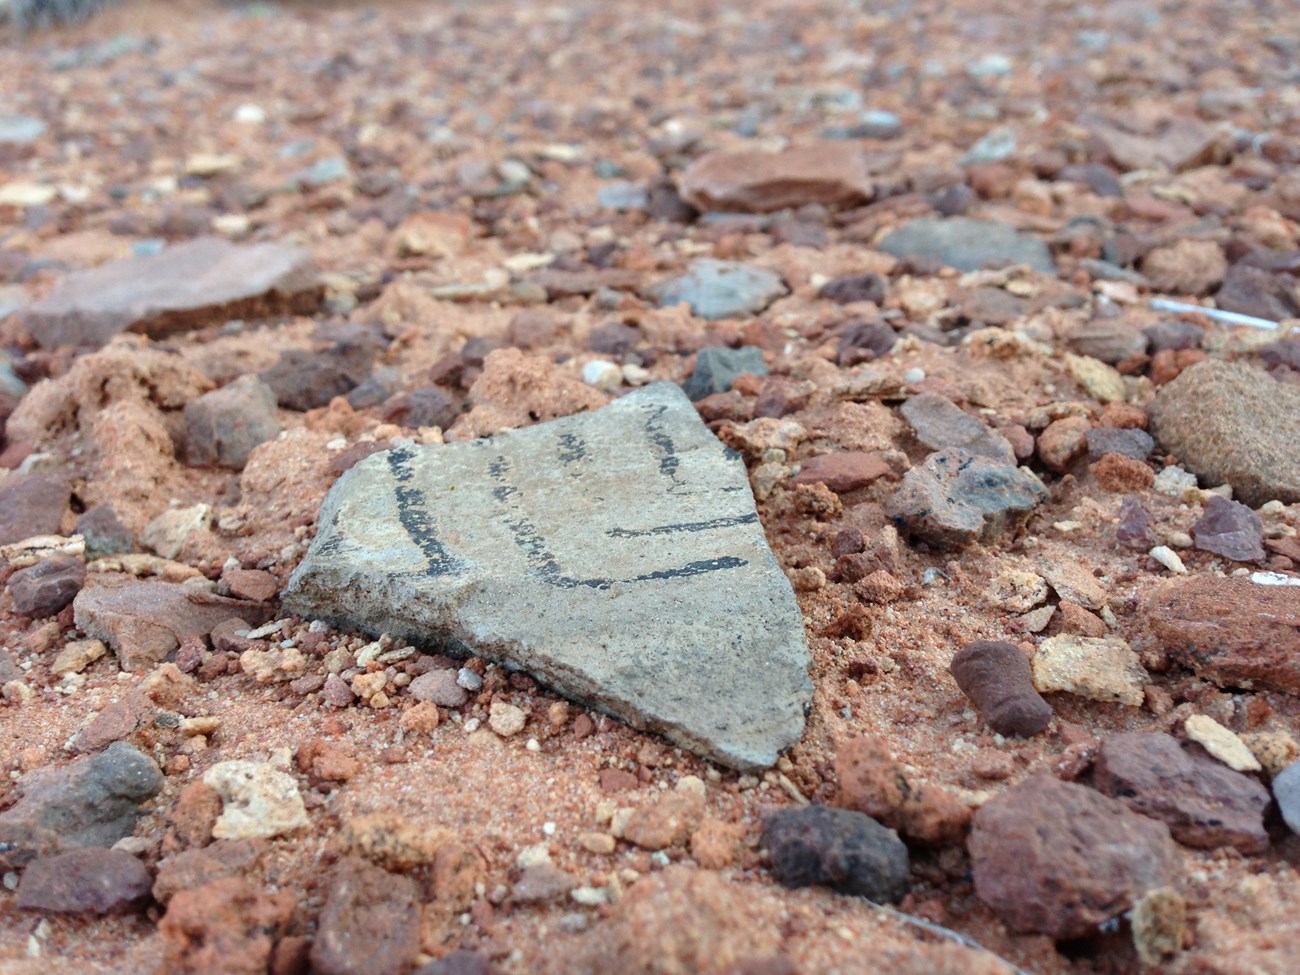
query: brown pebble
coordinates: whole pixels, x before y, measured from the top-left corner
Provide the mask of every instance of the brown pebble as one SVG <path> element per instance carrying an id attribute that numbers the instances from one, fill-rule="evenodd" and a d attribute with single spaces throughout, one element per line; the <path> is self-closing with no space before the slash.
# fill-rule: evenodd
<path id="1" fill-rule="evenodd" d="M 1001 734 L 1029 737 L 1045 730 L 1053 715 L 1052 709 L 1034 687 L 1031 666 L 1025 655 L 1013 644 L 997 641 L 973 641 L 965 646 L 953 659 L 950 670 L 959 686 L 992 729 Z"/>

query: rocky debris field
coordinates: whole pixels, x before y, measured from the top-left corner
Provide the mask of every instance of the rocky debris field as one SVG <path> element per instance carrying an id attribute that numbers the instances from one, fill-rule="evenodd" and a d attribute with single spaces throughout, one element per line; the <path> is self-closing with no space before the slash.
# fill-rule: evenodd
<path id="1" fill-rule="evenodd" d="M 384 975 L 518 973 L 1221 975 L 1294 973 L 1300 899 L 1300 25 L 1282 3 L 808 2 L 231 4 L 137 0 L 73 27 L 0 38 L 0 972 Z"/>

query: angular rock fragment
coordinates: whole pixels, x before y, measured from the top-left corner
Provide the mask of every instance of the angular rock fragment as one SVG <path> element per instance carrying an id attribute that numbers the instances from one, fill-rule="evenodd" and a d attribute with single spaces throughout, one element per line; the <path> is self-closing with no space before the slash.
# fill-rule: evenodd
<path id="1" fill-rule="evenodd" d="M 811 688 L 801 615 L 758 523 L 744 467 L 705 428 L 684 394 L 673 384 L 655 384 L 634 392 L 603 409 L 478 441 L 380 453 L 357 464 L 336 483 L 322 508 L 319 533 L 283 598 L 292 611 L 493 659 L 525 670 L 561 692 L 730 766 L 764 768 L 800 735 Z"/>
<path id="2" fill-rule="evenodd" d="M 295 898 L 289 890 L 269 895 L 236 876 L 210 882 L 196 889 L 178 892 L 170 901 L 167 912 L 157 926 L 163 942 L 163 971 L 178 975 L 266 975 L 277 940 L 286 932 L 294 912 Z"/>
<path id="3" fill-rule="evenodd" d="M 875 901 L 890 903 L 900 901 L 910 888 L 909 852 L 896 833 L 863 813 L 820 806 L 811 806 L 779 812 L 766 817 L 763 828 L 763 843 L 769 850 L 772 872 L 780 882 L 791 888 L 814 885 L 827 886 L 841 893 L 862 896 Z"/>
<path id="4" fill-rule="evenodd" d="M 35 860 L 25 868 L 17 892 L 17 906 L 21 909 L 66 913 L 107 914 L 125 913 L 149 897 L 152 883 L 149 871 L 139 859 L 123 851 L 89 847 Z"/>
<path id="5" fill-rule="evenodd" d="M 1102 702 L 1114 702 L 1136 707 L 1142 705 L 1145 695 L 1143 689 L 1149 678 L 1137 655 L 1124 640 L 1114 637 L 1080 637 L 1063 634 L 1043 641 L 1033 659 L 1034 686 L 1041 692 L 1065 692 Z"/>
<path id="6" fill-rule="evenodd" d="M 864 154 L 853 144 L 842 142 L 826 142 L 818 144 L 793 148 L 777 153 L 716 151 L 697 160 L 683 173 L 679 185 L 682 198 L 701 211 L 767 212 L 813 204 L 835 207 L 855 206 L 871 199 L 874 189 Z"/>
<path id="7" fill-rule="evenodd" d="M 963 271 L 979 270 L 985 265 L 1027 265 L 1033 270 L 1049 274 L 1055 274 L 1055 266 L 1048 248 L 1043 242 L 1019 232 L 1007 224 L 961 217 L 952 217 L 947 219 L 925 218 L 915 220 L 889 233 L 878 245 L 880 250 L 900 258 L 909 257 L 935 258 L 945 265 Z"/>
<path id="8" fill-rule="evenodd" d="M 1300 762 L 1287 767 L 1273 779 L 1272 790 L 1283 819 L 1293 833 L 1300 835 Z"/>
<path id="9" fill-rule="evenodd" d="M 695 367 L 683 386 L 683 390 L 693 402 L 713 394 L 728 391 L 737 377 L 746 373 L 758 376 L 768 375 L 768 369 L 760 349 L 752 345 L 736 349 L 716 347 L 703 349 L 697 354 Z"/>
<path id="10" fill-rule="evenodd" d="M 95 756 L 86 757 L 62 768 L 41 768 L 27 774 L 20 782 L 21 800 L 0 815 L 0 863 L 19 864 L 38 855 L 50 855 L 86 847 L 109 847 L 131 833 L 141 812 L 140 804 L 160 792 L 163 776 L 154 761 L 129 744 L 117 741 Z"/>
<path id="11" fill-rule="evenodd" d="M 1206 502 L 1203 516 L 1192 526 L 1191 533 L 1196 548 L 1242 562 L 1259 561 L 1265 558 L 1261 521 L 1257 514 L 1245 505 L 1215 495 Z"/>
<path id="12" fill-rule="evenodd" d="M 899 410 L 912 427 L 916 438 L 932 451 L 963 449 L 972 454 L 990 458 L 1003 464 L 1014 465 L 1016 458 L 1010 442 L 1000 434 L 944 397 L 934 393 L 922 393 L 909 398 Z"/>
<path id="13" fill-rule="evenodd" d="M 238 470 L 243 468 L 253 448 L 277 435 L 281 428 L 276 415 L 276 398 L 271 389 L 254 376 L 244 376 L 222 388 L 204 395 L 187 403 L 184 409 L 187 431 L 186 444 L 186 462 L 198 466 L 220 466 Z"/>
<path id="14" fill-rule="evenodd" d="M 1158 540 L 1151 526 L 1151 520 L 1148 511 L 1137 497 L 1128 497 L 1121 504 L 1119 523 L 1116 530 L 1116 541 L 1126 548 L 1142 551 L 1148 551 L 1157 544 Z"/>
<path id="15" fill-rule="evenodd" d="M 216 838 L 237 840 L 272 837 L 289 833 L 310 823 L 296 782 L 292 776 L 265 763 L 237 760 L 214 764 L 203 776 L 203 783 L 218 793 L 224 805 L 212 832 Z"/>
<path id="16" fill-rule="evenodd" d="M 1300 695 L 1300 587 L 1259 585 L 1247 578 L 1196 576 L 1167 583 L 1149 598 L 1144 608 L 1148 625 L 1174 659 L 1222 687 L 1273 689 Z"/>
<path id="17" fill-rule="evenodd" d="M 1049 492 L 1030 470 L 957 449 L 932 453 L 922 465 L 907 472 L 899 488 L 886 504 L 885 511 L 899 527 L 917 538 L 943 549 L 961 548 L 982 540 L 987 541 L 1019 527 Z"/>
<path id="18" fill-rule="evenodd" d="M 420 948 L 419 930 L 420 914 L 415 885 L 409 878 L 391 873 L 358 859 L 348 858 L 334 872 L 311 952 L 312 970 L 320 975 L 405 975 L 414 963 Z"/>
<path id="19" fill-rule="evenodd" d="M 47 297 L 29 306 L 24 313 L 23 324 L 43 348 L 54 349 L 61 345 L 101 346 L 118 333 L 130 330 L 155 337 L 232 318 L 249 318 L 281 313 L 314 311 L 322 294 L 308 252 L 276 244 L 235 245 L 218 238 L 202 238 L 168 248 L 154 256 L 129 258 L 67 275 Z"/>
<path id="20" fill-rule="evenodd" d="M 58 533 L 64 512 L 68 506 L 70 491 L 65 480 L 50 474 L 10 475 L 0 482 L 0 546 L 35 536 Z"/>
<path id="21" fill-rule="evenodd" d="M 659 282 L 648 289 L 649 295 L 664 307 L 686 302 L 693 314 L 705 319 L 721 319 L 759 313 L 787 290 L 779 274 L 769 269 L 732 261 L 701 258 L 692 262 L 685 274 Z"/>
<path id="22" fill-rule="evenodd" d="M 189 637 L 206 636 L 220 623 L 230 619 L 240 619 L 251 625 L 259 625 L 269 620 L 272 610 L 269 606 L 218 596 L 178 584 L 162 582 L 133 582 L 122 585 L 97 585 L 81 590 L 73 604 L 76 624 L 88 635 L 107 642 L 116 652 L 123 670 L 134 671 L 148 668 L 162 661 Z"/>
<path id="23" fill-rule="evenodd" d="M 40 618 L 55 615 L 71 603 L 84 584 L 87 570 L 82 561 L 69 555 L 55 554 L 28 568 L 19 570 L 10 577 L 8 584 L 16 609 L 27 617 Z"/>
<path id="24" fill-rule="evenodd" d="M 911 841 L 932 846 L 948 845 L 960 841 L 971 818 L 971 809 L 955 795 L 943 787 L 915 780 L 894 757 L 886 740 L 880 736 L 861 736 L 844 741 L 836 751 L 836 766 L 840 784 L 839 806 L 864 813 Z"/>
<path id="25" fill-rule="evenodd" d="M 1237 499 L 1255 508 L 1275 499 L 1290 504 L 1300 500 L 1300 386 L 1278 382 L 1264 371 L 1239 363 L 1211 360 L 1188 367 L 1175 379 L 1160 387 L 1149 411 L 1155 436 L 1164 450 L 1178 457 L 1181 463 L 1211 485 L 1229 483 Z"/>
<path id="26" fill-rule="evenodd" d="M 1101 792 L 1118 799 L 1134 811 L 1166 823 L 1177 841 L 1189 846 L 1211 849 L 1229 845 L 1249 855 L 1263 852 L 1270 844 L 1262 821 L 1269 799 L 1268 792 L 1258 781 L 1224 766 L 1218 761 L 1185 750 L 1172 736 L 1161 733 L 1123 733 L 1109 736 L 1102 742 L 1094 772 L 1094 784 Z"/>
<path id="27" fill-rule="evenodd" d="M 1095 934 L 1098 926 L 1130 908 L 1146 891 L 1174 885 L 1179 866 L 1176 848 L 1165 824 L 1130 811 L 1124 804 L 1083 786 L 1060 781 L 1048 773 L 1039 773 L 990 801 L 976 813 L 969 842 L 977 896 L 995 910 L 1012 931 L 1043 934 L 1059 939 Z"/>

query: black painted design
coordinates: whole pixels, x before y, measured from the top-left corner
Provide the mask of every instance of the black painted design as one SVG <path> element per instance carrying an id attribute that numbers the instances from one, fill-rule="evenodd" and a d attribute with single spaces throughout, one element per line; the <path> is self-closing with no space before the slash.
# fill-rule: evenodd
<path id="1" fill-rule="evenodd" d="M 668 410 L 668 405 L 659 405 L 652 410 L 646 421 L 645 430 L 648 440 L 659 454 L 659 471 L 662 476 L 668 478 L 672 483 L 668 490 L 670 494 L 678 493 L 678 489 L 684 489 L 685 485 L 678 475 L 680 459 L 676 452 L 675 443 L 662 424 L 662 417 Z"/>
<path id="2" fill-rule="evenodd" d="M 414 474 L 409 465 L 413 455 L 408 448 L 398 448 L 387 452 L 388 467 L 397 484 L 395 490 L 399 519 L 411 541 L 421 550 L 427 561 L 425 574 L 431 576 L 447 575 L 460 571 L 465 567 L 463 561 L 448 553 L 435 534 L 432 521 L 426 509 L 427 499 L 422 491 L 412 484 Z"/>
<path id="3" fill-rule="evenodd" d="M 758 519 L 757 513 L 753 512 L 745 515 L 719 518 L 708 521 L 665 525 L 643 530 L 633 530 L 617 528 L 610 530 L 606 533 L 609 537 L 620 538 L 630 538 L 647 537 L 680 532 L 693 533 L 705 530 L 756 523 Z"/>
<path id="4" fill-rule="evenodd" d="M 586 442 L 579 436 L 570 432 L 559 436 L 561 448 L 558 455 L 561 462 L 566 466 L 583 459 L 587 456 Z"/>

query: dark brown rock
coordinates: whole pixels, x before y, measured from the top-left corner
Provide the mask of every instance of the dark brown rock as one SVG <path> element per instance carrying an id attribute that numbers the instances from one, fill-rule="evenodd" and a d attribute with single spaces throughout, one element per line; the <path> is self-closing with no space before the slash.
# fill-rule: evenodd
<path id="1" fill-rule="evenodd" d="M 109 847 L 134 831 L 136 821 L 143 813 L 140 804 L 157 794 L 163 786 L 162 774 L 153 760 L 129 744 L 117 741 L 98 754 L 83 758 L 61 768 L 40 768 L 29 773 L 19 782 L 21 800 L 0 815 L 0 863 L 20 864 L 36 856 L 46 856 L 86 847 Z"/>
<path id="2" fill-rule="evenodd" d="M 346 858 L 334 871 L 311 954 L 312 970 L 319 975 L 406 975 L 420 952 L 419 930 L 420 914 L 415 885 L 411 880 L 354 858 Z"/>
<path id="3" fill-rule="evenodd" d="M 258 569 L 241 569 L 228 570 L 222 573 L 221 581 L 232 597 L 258 603 L 268 602 L 277 596 L 279 587 L 278 581 L 271 573 Z"/>
<path id="4" fill-rule="evenodd" d="M 1150 352 L 1189 350 L 1198 348 L 1206 331 L 1196 324 L 1175 319 L 1163 321 L 1146 327 L 1143 332 L 1150 343 Z"/>
<path id="5" fill-rule="evenodd" d="M 991 728 L 1000 734 L 1027 737 L 1037 734 L 1047 727 L 1053 715 L 1052 709 L 1034 687 L 1030 661 L 1017 646 L 1004 641 L 971 641 L 955 655 L 950 665 L 950 671 L 962 692 L 968 697 Z"/>
<path id="6" fill-rule="evenodd" d="M 1124 498 L 1121 505 L 1119 521 L 1116 531 L 1116 540 L 1123 547 L 1147 552 L 1159 542 L 1152 528 L 1149 512 L 1137 497 Z"/>
<path id="7" fill-rule="evenodd" d="M 875 360 L 889 354 L 899 337 L 897 332 L 887 323 L 876 320 L 871 321 L 853 320 L 843 326 L 838 342 L 836 360 L 839 365 L 847 367 Z"/>
<path id="8" fill-rule="evenodd" d="M 1005 438 L 979 419 L 967 413 L 943 396 L 927 392 L 910 397 L 899 410 L 911 426 L 918 441 L 932 450 L 964 449 L 971 454 L 990 458 L 1004 464 L 1014 464 L 1016 460 L 1014 450 Z"/>
<path id="9" fill-rule="evenodd" d="M 1294 279 L 1286 275 L 1270 273 L 1261 269 L 1238 264 L 1229 269 L 1215 297 L 1215 303 L 1221 309 L 1272 321 L 1279 321 L 1297 316 L 1300 312 L 1294 290 Z"/>
<path id="10" fill-rule="evenodd" d="M 88 509 L 77 519 L 76 532 L 83 535 L 86 548 L 86 556 L 87 560 L 130 552 L 135 546 L 134 536 L 119 520 L 116 514 L 109 505 L 101 504 Z"/>
<path id="11" fill-rule="evenodd" d="M 1258 781 L 1231 769 L 1211 757 L 1186 750 L 1172 736 L 1161 733 L 1124 733 L 1109 736 L 1102 742 L 1094 769 L 1093 783 L 1102 793 L 1118 799 L 1135 812 L 1167 823 L 1175 839 L 1188 846 L 1212 849 L 1229 845 L 1248 855 L 1262 853 L 1270 844 L 1263 820 L 1270 794 Z"/>
<path id="12" fill-rule="evenodd" d="M 589 349 L 598 354 L 621 358 L 637 348 L 645 338 L 643 332 L 638 326 L 617 321 L 603 324 L 592 329 L 588 336 L 587 344 Z"/>
<path id="13" fill-rule="evenodd" d="M 426 386 L 394 397 L 386 402 L 381 412 L 382 419 L 387 422 L 410 428 L 431 427 L 435 426 L 445 430 L 453 424 L 461 412 L 455 401 L 445 392 L 437 386 Z"/>
<path id="14" fill-rule="evenodd" d="M 8 586 L 17 611 L 28 617 L 41 618 L 55 615 L 72 602 L 85 583 L 86 573 L 85 564 L 70 555 L 57 554 L 46 558 L 34 565 L 17 571 L 9 579 Z"/>
<path id="15" fill-rule="evenodd" d="M 844 275 L 833 279 L 822 285 L 818 292 L 818 297 L 843 304 L 861 301 L 868 301 L 880 305 L 884 302 L 886 291 L 885 281 L 878 273 L 864 273 L 866 274 Z"/>
<path id="16" fill-rule="evenodd" d="M 765 379 L 754 403 L 753 413 L 754 417 L 768 417 L 779 418 L 805 408 L 809 404 L 817 388 L 813 382 L 795 380 L 780 376 L 770 376 Z"/>
<path id="17" fill-rule="evenodd" d="M 278 404 L 283 408 L 304 411 L 325 406 L 336 396 L 345 396 L 370 376 L 378 349 L 377 337 L 362 326 L 319 328 L 312 348 L 284 350 L 275 365 L 260 374 L 260 378 L 274 393 Z"/>
<path id="18" fill-rule="evenodd" d="M 7 544 L 38 535 L 58 534 L 63 515 L 68 506 L 70 492 L 65 479 L 49 474 L 29 474 L 8 477 L 0 481 L 0 544 Z"/>
<path id="19" fill-rule="evenodd" d="M 129 330 L 156 337 L 232 318 L 255 318 L 282 313 L 315 311 L 322 293 L 309 255 L 305 250 L 268 243 L 241 246 L 216 238 L 201 238 L 148 257 L 135 257 L 68 274 L 45 298 L 28 307 L 23 316 L 24 325 L 43 348 L 53 349 L 63 345 L 100 347 L 116 334 Z"/>
<path id="20" fill-rule="evenodd" d="M 1147 891 L 1174 885 L 1180 869 L 1175 846 L 1166 825 L 1133 812 L 1122 803 L 1083 786 L 1062 782 L 1047 773 L 1038 773 L 990 801 L 976 813 L 969 841 L 976 893 L 1015 932 L 1044 934 L 1059 940 L 1094 934 L 1099 926 L 1129 909 Z"/>
<path id="21" fill-rule="evenodd" d="M 1160 388 L 1150 408 L 1153 431 L 1163 449 L 1179 458 L 1183 465 L 1213 485 L 1229 483 L 1238 499 L 1254 508 L 1274 499 L 1290 504 L 1300 500 L 1300 386 L 1277 382 L 1264 371 L 1242 364 L 1214 360 L 1192 365 Z"/>
<path id="22" fill-rule="evenodd" d="M 894 903 L 902 899 L 910 887 L 910 867 L 907 849 L 895 832 L 862 813 L 822 806 L 810 806 L 773 813 L 764 820 L 762 840 L 770 855 L 772 874 L 784 885 L 791 888 L 815 885 L 826 886 L 840 893 L 862 896 L 878 902 Z"/>
<path id="23" fill-rule="evenodd" d="M 125 913 L 141 905 L 150 895 L 152 880 L 148 870 L 140 860 L 126 852 L 99 848 L 88 848 L 34 860 L 25 867 L 17 892 L 17 906 L 22 909 L 64 913 L 105 914 Z"/>
<path id="24" fill-rule="evenodd" d="M 1216 495 L 1207 501 L 1202 517 L 1192 526 L 1191 533 L 1196 548 L 1218 554 L 1230 559 L 1243 562 L 1260 561 L 1265 557 L 1262 532 L 1262 523 L 1257 514 L 1245 505 Z"/>
<path id="25" fill-rule="evenodd" d="M 698 209 L 750 212 L 767 212 L 817 203 L 832 207 L 854 206 L 871 199 L 874 189 L 865 156 L 857 146 L 844 142 L 827 142 L 819 144 L 794 148 L 778 153 L 746 152 L 713 152 L 697 160 L 680 176 L 679 187 L 684 200 Z"/>
<path id="26" fill-rule="evenodd" d="M 206 847 L 181 851 L 165 858 L 159 863 L 152 889 L 153 897 L 165 905 L 177 894 L 183 891 L 196 889 L 217 880 L 237 876 L 255 862 L 265 841 L 238 841 L 220 840 Z"/>
<path id="27" fill-rule="evenodd" d="M 176 892 L 157 928 L 163 943 L 163 970 L 172 975 L 266 975 L 276 942 L 287 930 L 294 912 L 294 896 L 289 890 L 269 895 L 236 876 L 214 881 L 196 889 Z"/>
<path id="28" fill-rule="evenodd" d="M 971 809 L 951 793 L 936 785 L 915 781 L 894 758 L 885 739 L 878 736 L 861 736 L 844 741 L 836 750 L 836 767 L 841 789 L 837 805 L 863 813 L 896 831 L 908 840 L 931 846 L 943 846 L 959 842 L 971 817 Z"/>
<path id="29" fill-rule="evenodd" d="M 116 651 L 122 668 L 131 671 L 148 668 L 166 659 L 187 637 L 206 636 L 222 621 L 237 618 L 250 625 L 264 624 L 272 616 L 272 607 L 213 595 L 177 584 L 161 582 L 133 582 L 119 586 L 93 586 L 82 590 L 73 604 L 77 626 L 88 635 L 105 641 Z"/>
<path id="30" fill-rule="evenodd" d="M 1144 612 L 1150 628 L 1173 658 L 1220 686 L 1279 690 L 1300 696 L 1300 587 L 1260 585 L 1239 577 L 1195 576 L 1166 583 L 1147 600 Z"/>
<path id="31" fill-rule="evenodd" d="M 518 881 L 513 885 L 510 897 L 518 904 L 543 904 L 564 898 L 579 882 L 576 876 L 550 864 L 537 864 L 524 869 Z"/>
<path id="32" fill-rule="evenodd" d="M 219 466 L 242 471 L 253 448 L 279 435 L 281 428 L 277 418 L 275 395 L 269 387 L 254 376 L 245 375 L 224 387 L 196 398 L 185 405 L 186 437 L 186 463 L 196 466 Z"/>

